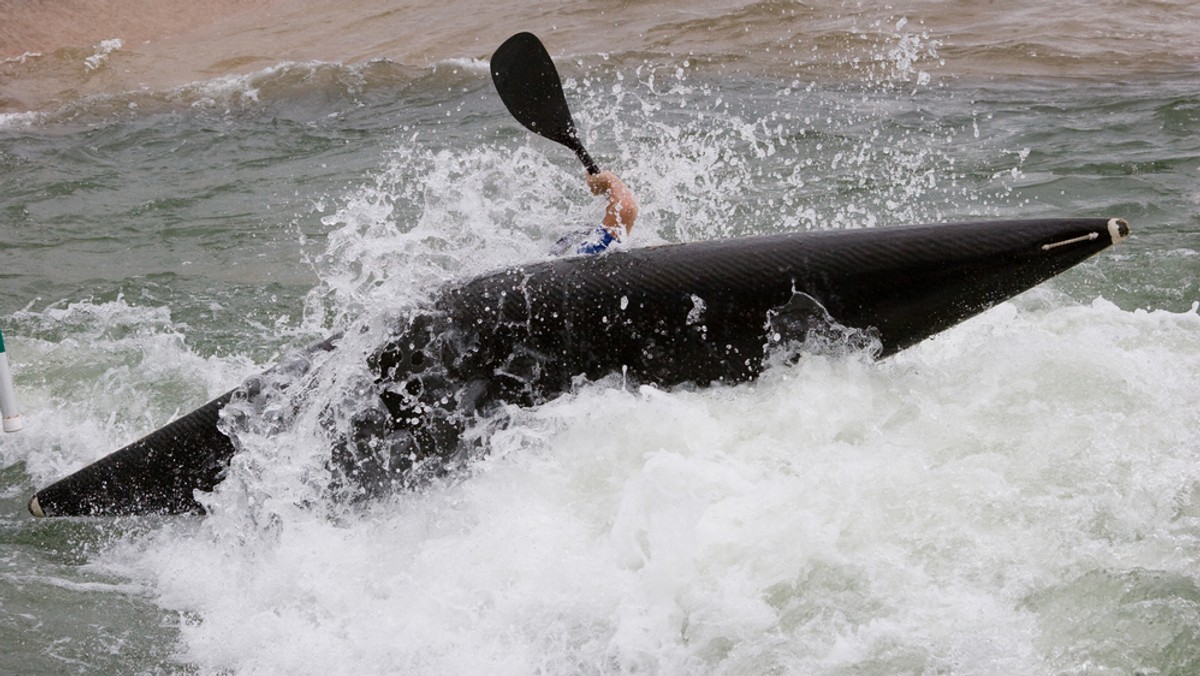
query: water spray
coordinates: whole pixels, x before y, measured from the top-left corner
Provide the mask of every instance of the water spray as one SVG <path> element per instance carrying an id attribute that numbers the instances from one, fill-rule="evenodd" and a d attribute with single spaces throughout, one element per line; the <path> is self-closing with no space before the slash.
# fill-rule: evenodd
<path id="1" fill-rule="evenodd" d="M 0 414 L 2 418 L 4 432 L 15 432 L 21 430 L 23 426 L 21 415 L 18 411 L 11 379 L 11 375 L 4 344 L 2 331 L 0 334 Z"/>

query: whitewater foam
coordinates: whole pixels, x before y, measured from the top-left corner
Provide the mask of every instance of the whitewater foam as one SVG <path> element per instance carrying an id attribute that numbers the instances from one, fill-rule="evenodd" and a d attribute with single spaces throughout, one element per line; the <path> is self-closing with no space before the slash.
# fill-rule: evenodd
<path id="1" fill-rule="evenodd" d="M 458 672 L 482 669 L 495 673 L 568 672 L 826 671 L 863 664 L 1037 673 L 1070 664 L 1040 643 L 1066 609 L 1048 600 L 1077 575 L 1137 575 L 1142 566 L 1186 577 L 1198 562 L 1179 548 L 1199 537 L 1191 489 L 1200 479 L 1186 439 L 1194 437 L 1197 396 L 1184 376 L 1200 368 L 1195 352 L 1182 364 L 1179 344 L 1194 342 L 1197 312 L 1125 312 L 1102 299 L 1089 306 L 1055 305 L 1040 296 L 1003 306 L 884 363 L 853 357 L 807 357 L 791 368 L 771 368 L 757 384 L 696 390 L 623 389 L 614 381 L 589 385 L 534 410 L 512 410 L 509 429 L 492 437 L 494 454 L 473 467 L 469 477 L 331 517 L 325 510 L 276 511 L 267 523 L 249 524 L 226 503 L 200 523 L 187 522 L 123 542 L 100 557 L 99 570 L 147 581 L 163 606 L 195 617 L 181 627 L 186 658 L 205 669 L 250 673 Z M 1116 626 L 1092 625 L 1097 637 L 1117 645 L 1174 636 L 1137 615 Z M 1150 632 L 1122 639 L 1130 621 Z M 281 445 L 312 443 L 287 436 Z"/>
<path id="2" fill-rule="evenodd" d="M 37 616 L 58 616 L 64 644 L 34 643 L 11 659 L 71 669 L 90 654 L 86 636 L 128 647 L 111 672 L 158 668 L 217 673 L 879 673 L 1061 673 L 1079 669 L 1188 672 L 1198 662 L 1200 501 L 1195 453 L 1200 321 L 1187 267 L 1195 253 L 1157 221 L 1186 221 L 1191 193 L 1177 194 L 1191 152 L 1149 132 L 1167 114 L 1166 135 L 1188 130 L 1191 82 L 1129 93 L 1132 108 L 1110 90 L 962 86 L 964 47 L 914 14 L 904 26 L 894 16 L 856 38 L 839 15 L 812 56 L 786 51 L 782 78 L 728 55 L 664 58 L 682 28 L 650 52 L 615 49 L 562 62 L 569 97 L 589 149 L 637 190 L 643 208 L 632 246 L 761 232 L 1081 210 L 1142 210 L 1137 239 L 1053 283 L 879 364 L 851 348 L 775 364 L 759 382 L 736 387 L 636 389 L 616 375 L 533 409 L 508 409 L 475 428 L 491 455 L 426 489 L 353 506 L 329 500 L 323 406 L 346 394 L 396 317 L 442 282 L 544 257 L 557 237 L 600 213 L 571 154 L 520 129 L 495 100 L 474 58 L 416 70 L 383 60 L 356 66 L 299 59 L 289 65 L 72 105 L 16 144 L 12 160 L 56 165 L 59 136 L 73 173 L 41 181 L 87 206 L 65 211 L 25 199 L 9 212 L 47 236 L 5 259 L 73 300 L 3 318 L 28 427 L 0 444 L 14 516 L 28 494 L 266 368 L 275 350 L 348 328 L 346 348 L 262 400 L 258 418 L 226 421 L 241 450 L 224 485 L 204 500 L 209 516 L 107 524 L 4 519 L 13 566 L 57 566 L 56 579 L 87 575 L 78 591 L 32 602 Z M 152 211 L 164 228 L 126 230 L 146 199 L 110 170 L 116 160 L 159 169 L 172 190 L 209 195 L 191 208 Z M 156 269 L 102 273 L 73 263 L 114 242 L 141 248 L 142 260 L 192 260 L 198 284 Z M 280 290 L 263 270 L 304 267 L 302 317 L 256 323 L 256 312 Z M 850 43 L 863 59 L 832 87 L 805 69 Z M 1131 119 L 1151 148 L 1175 147 L 1184 159 L 1157 165 L 1116 142 Z M 279 194 L 299 194 L 300 214 L 244 206 Z M 1111 164 L 1088 167 L 1079 147 L 1113 147 Z M 195 223 L 197 213 L 254 232 L 253 239 Z M 62 250 L 61 274 L 21 264 Z M 747 10 L 760 23 L 782 24 L 767 5 Z M 1030 62 L 1018 44 L 994 68 Z M 236 337 L 205 343 L 209 323 Z M 732 27 L 717 47 L 743 52 Z M 305 238 L 299 252 L 261 242 Z M 95 287 L 109 298 L 72 304 Z M 4 287 L 23 304 L 27 284 Z M 1 579 L 7 591 L 38 581 Z M 1079 119 L 1099 129 L 1073 133 Z"/>
<path id="3" fill-rule="evenodd" d="M 94 71 L 108 64 L 110 55 L 123 47 L 124 43 L 120 38 L 104 39 L 95 46 L 95 52 L 84 60 L 84 65 L 87 71 Z"/>

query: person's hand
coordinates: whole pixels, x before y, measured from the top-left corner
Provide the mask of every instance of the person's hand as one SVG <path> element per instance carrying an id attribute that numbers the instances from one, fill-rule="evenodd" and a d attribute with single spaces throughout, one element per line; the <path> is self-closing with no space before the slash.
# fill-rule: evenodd
<path id="1" fill-rule="evenodd" d="M 624 188 L 623 184 L 613 172 L 605 170 L 597 174 L 587 176 L 586 181 L 589 188 L 594 195 L 601 195 L 610 192 L 616 187 Z"/>

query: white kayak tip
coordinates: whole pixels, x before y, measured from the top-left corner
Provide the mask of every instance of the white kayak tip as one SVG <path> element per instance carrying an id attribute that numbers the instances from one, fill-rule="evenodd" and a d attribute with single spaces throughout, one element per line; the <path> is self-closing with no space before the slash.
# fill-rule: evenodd
<path id="1" fill-rule="evenodd" d="M 28 509 L 33 516 L 40 518 L 44 518 L 45 514 L 41 508 L 37 497 L 36 495 L 31 498 L 28 504 Z"/>
<path id="2" fill-rule="evenodd" d="M 1112 243 L 1115 244 L 1125 239 L 1129 236 L 1130 230 L 1128 223 L 1124 219 L 1118 218 L 1113 218 L 1108 220 L 1108 230 Z"/>

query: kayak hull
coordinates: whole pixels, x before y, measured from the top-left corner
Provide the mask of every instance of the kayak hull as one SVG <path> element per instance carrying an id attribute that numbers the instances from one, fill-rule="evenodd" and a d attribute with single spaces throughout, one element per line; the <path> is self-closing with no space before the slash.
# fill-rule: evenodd
<path id="1" fill-rule="evenodd" d="M 416 484 L 426 475 L 443 471 L 461 447 L 464 428 L 499 404 L 535 405 L 568 390 L 579 376 L 594 379 L 621 372 L 631 381 L 668 387 L 684 383 L 741 382 L 755 378 L 765 366 L 771 344 L 802 344 L 812 335 L 833 329 L 881 358 L 896 353 L 1063 272 L 1129 235 L 1124 220 L 1091 218 L 1002 221 L 809 232 L 642 248 L 599 256 L 567 258 L 510 268 L 444 288 L 428 307 L 411 313 L 369 360 L 378 407 L 367 407 L 351 421 L 353 432 L 331 449 L 338 481 L 366 486 L 368 494 Z M 38 492 L 29 503 L 36 516 L 91 516 L 202 511 L 195 494 L 210 491 L 221 481 L 236 448 L 219 427 L 220 412 L 233 396 L 248 396 L 237 389 Z M 332 350 L 335 338 L 318 347 Z"/>

